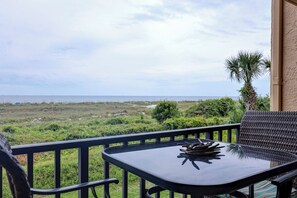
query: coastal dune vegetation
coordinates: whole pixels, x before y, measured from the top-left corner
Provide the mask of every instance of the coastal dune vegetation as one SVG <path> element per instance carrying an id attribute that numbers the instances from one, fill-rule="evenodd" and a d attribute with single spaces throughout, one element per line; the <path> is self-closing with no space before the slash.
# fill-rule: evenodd
<path id="1" fill-rule="evenodd" d="M 8 103 L 0 104 L 0 129 L 4 135 L 12 145 L 18 145 L 34 143 L 69 140 L 87 138 L 116 135 L 186 128 L 225 124 L 240 122 L 242 116 L 246 108 L 244 104 L 241 100 L 234 100 L 230 98 L 221 98 L 198 101 L 186 101 L 174 102 L 170 101 L 156 102 L 111 102 L 89 103 L 46 103 L 24 104 L 10 104 Z M 54 153 L 50 152 L 40 153 L 34 155 L 34 187 L 45 188 L 50 188 L 54 187 Z M 65 186 L 78 183 L 77 168 L 77 161 L 78 159 L 77 150 L 72 149 L 62 151 L 62 163 L 61 184 Z M 92 147 L 90 150 L 90 163 L 89 168 L 90 174 L 90 180 L 94 180 L 103 178 L 103 162 L 101 155 L 102 147 Z M 138 197 L 138 178 L 129 173 L 129 197 Z M 258 97 L 258 110 L 269 110 L 269 97 Z M 111 185 L 111 197 L 121 197 L 121 185 Z M 111 177 L 121 178 L 121 170 L 113 166 L 111 168 Z M 11 198 L 7 183 L 5 181 L 4 186 L 4 197 Z M 61 197 L 69 198 L 77 196 L 76 192 L 63 194 Z M 26 156 L 17 156 L 22 165 L 26 165 Z M 102 188 L 99 187 L 98 193 L 101 197 Z M 4 182 L 7 177 L 3 174 Z M 51 196 L 38 196 L 41 197 L 53 197 Z M 156 109 L 161 110 L 156 113 Z"/>

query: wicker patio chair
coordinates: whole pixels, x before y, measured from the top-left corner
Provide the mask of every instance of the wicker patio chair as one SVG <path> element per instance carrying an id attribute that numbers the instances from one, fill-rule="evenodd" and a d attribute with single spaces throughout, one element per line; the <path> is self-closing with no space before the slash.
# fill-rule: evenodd
<path id="1" fill-rule="evenodd" d="M 267 112 L 251 111 L 247 111 L 241 121 L 240 128 L 239 144 L 251 146 L 258 148 L 265 148 L 278 151 L 285 151 L 297 154 L 297 112 L 279 112 L 273 111 Z M 266 180 L 245 188 L 238 190 L 238 192 L 242 192 L 251 198 L 276 198 L 274 197 L 283 198 L 288 197 L 297 198 L 297 193 L 295 189 L 296 188 L 297 166 L 295 170 L 289 173 L 270 180 Z M 224 194 L 226 195 L 218 195 L 214 197 L 222 198 L 230 198 L 235 196 Z M 288 189 L 290 190 L 283 190 Z"/>
<path id="2" fill-rule="evenodd" d="M 0 164 L 6 171 L 9 184 L 11 192 L 14 198 L 32 198 L 33 194 L 46 195 L 52 195 L 74 191 L 75 191 L 87 188 L 91 188 L 93 196 L 97 198 L 97 193 L 96 195 L 95 187 L 101 185 L 113 183 L 118 183 L 119 181 L 114 178 L 110 178 L 101 180 L 82 183 L 65 187 L 56 188 L 50 189 L 41 189 L 31 188 L 29 184 L 27 175 L 26 174 L 16 158 L 12 155 L 12 151 L 10 146 L 8 142 L 2 134 L 0 134 Z M 107 193 L 104 197 L 110 197 Z"/>
<path id="3" fill-rule="evenodd" d="M 240 131 L 239 144 L 243 145 L 247 145 L 260 148 L 265 148 L 274 150 L 290 152 L 296 154 L 297 154 L 297 112 L 277 112 L 273 111 L 269 112 L 247 111 L 242 119 L 240 127 Z M 291 198 L 297 198 L 297 194 L 296 189 L 293 194 L 291 190 L 287 192 L 280 189 L 285 186 L 289 186 L 289 189 L 297 187 L 297 166 L 296 170 L 274 179 L 271 181 L 266 180 L 254 185 L 229 194 L 213 196 L 210 197 L 228 198 L 235 197 L 241 198 L 246 197 L 269 198 L 276 197 L 280 198 L 289 197 L 291 193 L 292 193 Z M 148 191 L 147 197 L 149 197 L 156 192 L 160 191 L 159 187 L 154 187 Z"/>
<path id="4" fill-rule="evenodd" d="M 260 148 L 265 148 L 280 151 L 284 151 L 293 153 L 297 155 L 297 112 L 279 112 L 273 111 L 267 112 L 251 111 L 247 111 L 244 116 L 241 122 L 240 129 L 239 144 L 243 145 L 247 145 Z M 250 186 L 249 188 L 241 189 L 241 191 L 249 195 L 249 197 L 263 197 L 267 198 L 272 197 L 289 197 L 292 192 L 292 197 L 297 198 L 296 190 L 286 192 L 286 191 L 280 189 L 285 186 L 291 186 L 287 189 L 292 189 L 292 186 L 297 187 L 294 184 L 297 180 L 295 179 L 297 175 L 297 166 L 296 171 L 292 171 L 292 172 L 274 179 L 271 181 L 266 180 L 254 185 Z M 227 197 L 226 195 L 219 197 Z"/>
<path id="5" fill-rule="evenodd" d="M 254 147 L 265 148 L 276 150 L 289 152 L 297 154 L 297 112 L 279 112 L 273 111 L 267 112 L 247 111 L 244 116 L 241 123 L 240 130 L 239 144 L 244 145 L 250 145 Z M 287 185 L 292 186 L 292 184 L 296 184 L 297 168 L 296 166 L 296 170 L 288 174 L 272 180 L 272 184 L 277 185 L 277 197 L 287 197 L 291 192 L 280 191 L 280 188 Z M 255 189 L 250 189 L 251 194 Z M 294 186 L 296 189 L 296 185 L 293 185 Z M 294 197 L 297 197 L 295 194 Z"/>

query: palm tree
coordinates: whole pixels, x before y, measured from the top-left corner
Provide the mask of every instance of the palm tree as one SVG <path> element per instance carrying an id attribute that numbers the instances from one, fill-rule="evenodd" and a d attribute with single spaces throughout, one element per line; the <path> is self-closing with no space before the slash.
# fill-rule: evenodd
<path id="1" fill-rule="evenodd" d="M 267 71 L 270 71 L 271 66 L 271 62 L 270 58 L 266 58 L 262 59 L 262 61 L 263 69 Z"/>
<path id="2" fill-rule="evenodd" d="M 247 111 L 248 110 L 256 110 L 257 106 L 257 95 L 255 90 L 253 86 L 252 85 L 252 80 L 253 80 L 259 77 L 263 72 L 263 65 L 265 64 L 263 60 L 263 56 L 262 53 L 258 52 L 254 52 L 240 51 L 236 57 L 231 57 L 225 61 L 226 70 L 230 73 L 230 76 L 231 80 L 236 80 L 239 82 L 244 82 L 244 86 L 240 89 L 240 91 L 242 98 L 245 103 Z"/>

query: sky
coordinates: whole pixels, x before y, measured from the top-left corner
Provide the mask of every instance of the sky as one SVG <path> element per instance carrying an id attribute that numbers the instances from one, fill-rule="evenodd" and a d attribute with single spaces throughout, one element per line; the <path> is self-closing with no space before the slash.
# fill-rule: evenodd
<path id="1" fill-rule="evenodd" d="M 271 26 L 271 0 L 265 0 L 112 0 L 108 1 L 104 0 L 0 0 L 0 95 L 110 95 L 163 96 L 238 96 L 241 84 L 235 81 L 231 81 L 225 67 L 225 60 L 237 54 L 240 50 L 251 51 L 260 51 L 266 56 L 270 56 Z M 263 96 L 269 94 L 269 73 L 252 82 L 258 94 Z"/>

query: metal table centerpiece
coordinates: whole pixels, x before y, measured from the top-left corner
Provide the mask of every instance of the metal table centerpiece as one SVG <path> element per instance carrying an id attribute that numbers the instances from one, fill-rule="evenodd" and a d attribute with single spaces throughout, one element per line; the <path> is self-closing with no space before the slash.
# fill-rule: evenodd
<path id="1" fill-rule="evenodd" d="M 180 151 L 189 155 L 215 155 L 220 153 L 220 148 L 222 148 L 225 146 L 220 146 L 220 143 L 214 144 L 215 142 L 211 140 L 203 140 L 197 139 L 198 142 L 192 143 L 184 142 L 186 143 L 180 144 L 180 145 L 185 148 L 180 149 Z"/>

